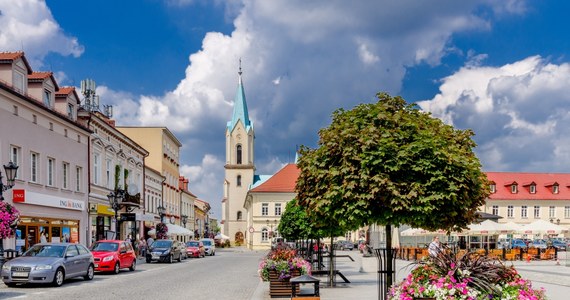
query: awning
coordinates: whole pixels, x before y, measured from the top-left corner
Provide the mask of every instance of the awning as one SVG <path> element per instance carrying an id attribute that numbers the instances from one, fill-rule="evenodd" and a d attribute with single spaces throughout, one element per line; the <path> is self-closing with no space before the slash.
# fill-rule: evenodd
<path id="1" fill-rule="evenodd" d="M 168 233 L 167 231 L 168 236 L 176 235 L 183 236 L 194 236 L 193 232 L 185 228 L 175 224 L 166 224 L 168 228 Z M 148 231 L 149 236 L 150 235 L 155 235 L 156 233 L 156 229 L 152 229 Z"/>

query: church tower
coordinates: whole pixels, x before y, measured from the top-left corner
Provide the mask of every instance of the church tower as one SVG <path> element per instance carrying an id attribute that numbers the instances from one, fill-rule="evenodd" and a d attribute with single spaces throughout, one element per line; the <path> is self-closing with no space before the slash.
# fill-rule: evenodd
<path id="1" fill-rule="evenodd" d="M 247 193 L 254 180 L 255 165 L 254 164 L 254 133 L 253 124 L 249 118 L 245 94 L 242 80 L 241 59 L 238 74 L 238 86 L 234 102 L 232 119 L 227 124 L 225 135 L 226 137 L 226 155 L 224 189 L 222 203 L 222 232 L 230 238 L 232 244 L 237 243 L 244 244 L 247 230 L 246 225 L 246 212 L 244 208 L 244 204 Z"/>

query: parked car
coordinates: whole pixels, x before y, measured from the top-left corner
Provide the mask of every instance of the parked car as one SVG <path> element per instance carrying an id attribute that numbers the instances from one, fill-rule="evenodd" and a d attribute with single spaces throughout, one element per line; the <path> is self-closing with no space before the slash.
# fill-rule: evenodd
<path id="1" fill-rule="evenodd" d="M 511 245 L 510 245 L 512 249 L 519 248 L 527 248 L 527 245 L 523 240 L 519 239 L 514 239 L 511 241 Z"/>
<path id="2" fill-rule="evenodd" d="M 534 239 L 531 244 L 528 245 L 531 247 L 532 247 L 540 249 L 545 249 L 547 248 L 547 244 L 545 240 L 541 239 Z"/>
<path id="3" fill-rule="evenodd" d="M 203 243 L 200 241 L 187 241 L 186 244 L 187 253 L 189 257 L 194 257 L 198 258 L 205 257 L 205 249 Z"/>
<path id="4" fill-rule="evenodd" d="M 340 241 L 338 242 L 337 243 L 337 248 L 335 249 L 344 250 L 348 250 L 352 251 L 354 248 L 354 244 L 352 242 L 348 241 Z"/>
<path id="5" fill-rule="evenodd" d="M 182 258 L 181 247 L 179 242 L 175 240 L 165 239 L 155 240 L 154 242 L 147 252 L 146 257 L 146 262 L 149 263 L 154 261 L 171 263 L 175 260 L 181 262 Z"/>
<path id="6" fill-rule="evenodd" d="M 183 260 L 186 260 L 188 257 L 187 248 L 185 244 L 186 243 L 180 242 L 179 243 L 180 250 L 181 252 L 181 256 Z"/>
<path id="7" fill-rule="evenodd" d="M 100 240 L 93 243 L 90 249 L 94 257 L 95 267 L 95 271 L 104 272 L 112 272 L 118 275 L 120 269 L 127 268 L 133 272 L 136 268 L 136 255 L 131 243 L 119 240 Z"/>
<path id="8" fill-rule="evenodd" d="M 557 240 L 552 240 L 552 246 L 556 248 L 557 248 L 558 251 L 566 251 L 567 243 L 563 242 L 565 241 Z"/>
<path id="9" fill-rule="evenodd" d="M 62 243 L 42 243 L 34 245 L 21 256 L 7 261 L 2 267 L 1 275 L 3 281 L 7 286 L 12 287 L 19 283 L 50 283 L 55 286 L 61 286 L 66 279 L 83 276 L 85 280 L 92 280 L 94 276 L 94 258 L 91 252 L 84 246 L 80 244 Z"/>
<path id="10" fill-rule="evenodd" d="M 213 256 L 215 255 L 215 251 L 216 249 L 214 240 L 209 238 L 205 238 L 200 240 L 203 243 L 206 255 Z"/>

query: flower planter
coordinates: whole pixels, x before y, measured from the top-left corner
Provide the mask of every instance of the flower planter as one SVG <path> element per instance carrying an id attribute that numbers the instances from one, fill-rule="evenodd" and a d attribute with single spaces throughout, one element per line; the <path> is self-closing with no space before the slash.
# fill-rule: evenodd
<path id="1" fill-rule="evenodd" d="M 289 283 L 290 277 L 283 280 L 279 280 L 279 274 L 275 271 L 270 271 L 269 275 L 270 293 L 270 297 L 291 297 L 292 293 L 292 287 L 290 281 Z M 290 276 L 293 277 L 300 276 L 301 274 L 299 270 L 294 270 Z M 298 284 L 296 287 L 296 293 L 300 293 L 300 287 Z"/>

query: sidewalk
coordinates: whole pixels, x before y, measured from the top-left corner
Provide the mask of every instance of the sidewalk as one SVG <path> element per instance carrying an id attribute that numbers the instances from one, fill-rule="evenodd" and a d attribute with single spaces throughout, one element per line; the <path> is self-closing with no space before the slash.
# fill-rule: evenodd
<path id="1" fill-rule="evenodd" d="M 344 283 L 341 278 L 337 276 L 337 285 L 331 288 L 325 286 L 327 278 L 326 276 L 316 277 L 321 280 L 320 291 L 320 295 L 321 299 L 356 299 L 378 299 L 378 263 L 376 257 L 364 257 L 357 251 L 343 251 L 342 254 L 348 254 L 356 261 L 352 262 L 349 258 L 337 258 L 337 269 L 340 270 L 351 283 Z M 513 265 L 525 279 L 531 280 L 534 288 L 545 288 L 548 299 L 553 300 L 564 300 L 569 299 L 570 291 L 570 261 L 565 261 L 566 253 L 561 253 L 561 258 L 558 263 L 555 261 L 530 261 L 532 262 L 521 261 L 507 262 L 506 265 Z M 396 282 L 398 282 L 408 275 L 413 266 L 412 262 L 403 260 L 396 260 Z M 254 300 L 260 300 L 281 299 L 269 297 L 269 282 L 260 282 L 252 298 Z"/>

